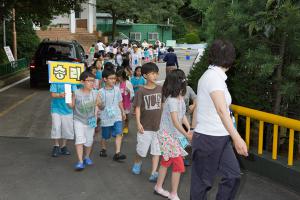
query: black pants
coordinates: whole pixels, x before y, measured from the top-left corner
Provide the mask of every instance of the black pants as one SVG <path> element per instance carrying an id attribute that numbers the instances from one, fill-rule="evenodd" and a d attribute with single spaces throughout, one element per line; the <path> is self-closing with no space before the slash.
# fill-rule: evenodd
<path id="1" fill-rule="evenodd" d="M 230 136 L 211 136 L 198 133 L 195 132 L 192 142 L 193 153 L 192 154 L 192 170 L 191 185 L 190 200 L 207 200 L 207 193 L 211 188 L 215 177 L 218 171 L 222 174 L 222 179 L 219 185 L 218 192 L 216 198 L 218 200 L 232 200 L 236 194 L 240 181 L 240 168 L 232 147 L 231 142 Z"/>

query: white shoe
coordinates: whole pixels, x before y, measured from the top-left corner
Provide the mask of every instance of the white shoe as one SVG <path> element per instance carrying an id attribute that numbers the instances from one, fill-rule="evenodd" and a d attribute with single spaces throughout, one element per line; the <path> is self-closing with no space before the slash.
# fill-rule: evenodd
<path id="1" fill-rule="evenodd" d="M 168 197 L 169 200 L 180 200 L 177 194 L 175 195 L 171 195 L 171 193 Z"/>
<path id="2" fill-rule="evenodd" d="M 170 193 L 162 188 L 158 189 L 157 188 L 155 185 L 154 190 L 154 194 L 160 195 L 161 196 L 165 198 L 168 198 L 170 195 Z"/>

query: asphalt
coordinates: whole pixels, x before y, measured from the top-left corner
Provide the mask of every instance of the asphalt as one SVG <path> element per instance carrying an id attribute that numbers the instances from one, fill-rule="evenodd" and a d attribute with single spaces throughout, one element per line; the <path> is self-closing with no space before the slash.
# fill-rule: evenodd
<path id="1" fill-rule="evenodd" d="M 154 184 L 148 181 L 149 173 L 151 166 L 150 156 L 144 160 L 141 175 L 132 175 L 131 170 L 135 153 L 136 139 L 136 131 L 134 117 L 130 121 L 130 133 L 124 137 L 122 151 L 129 157 L 124 162 L 120 163 L 112 161 L 114 145 L 113 141 L 109 141 L 108 158 L 102 158 L 98 156 L 100 150 L 98 134 L 95 139 L 92 157 L 94 164 L 81 172 L 76 172 L 72 169 L 76 160 L 73 140 L 68 145 L 73 155 L 54 158 L 50 157 L 52 143 L 49 138 L 51 125 L 51 119 L 49 111 L 50 105 L 50 96 L 47 88 L 29 89 L 29 82 L 26 81 L 0 93 L 0 200 L 86 200 L 116 200 L 120 199 L 135 200 L 157 200 L 164 199 L 153 194 Z M 300 200 L 300 195 L 292 191 L 288 188 L 251 172 L 243 171 L 241 186 L 236 199 L 243 200 Z M 182 200 L 189 200 L 190 178 L 190 167 L 188 167 L 182 177 L 178 193 Z M 178 52 L 180 58 L 180 66 L 187 73 L 192 61 L 184 61 L 184 51 Z M 209 193 L 208 199 L 215 199 L 218 177 L 213 188 Z M 161 70 L 160 79 L 164 79 L 164 64 L 158 64 Z M 165 188 L 170 190 L 170 173 L 166 179 Z"/>

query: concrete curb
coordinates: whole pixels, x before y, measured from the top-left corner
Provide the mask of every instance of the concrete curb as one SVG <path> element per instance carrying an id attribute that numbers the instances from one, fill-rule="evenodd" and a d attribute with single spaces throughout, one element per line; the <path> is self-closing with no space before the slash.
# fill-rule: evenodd
<path id="1" fill-rule="evenodd" d="M 0 88 L 2 88 L 8 85 L 16 82 L 25 78 L 29 76 L 29 71 L 28 69 L 24 69 L 22 70 L 21 70 L 17 72 L 13 73 L 9 75 L 7 75 L 0 77 Z"/>

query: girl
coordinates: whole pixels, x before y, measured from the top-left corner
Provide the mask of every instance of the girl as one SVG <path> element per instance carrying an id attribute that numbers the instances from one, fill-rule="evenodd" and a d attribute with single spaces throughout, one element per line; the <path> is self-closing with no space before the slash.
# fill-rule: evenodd
<path id="1" fill-rule="evenodd" d="M 126 74 L 125 70 L 119 70 L 117 73 L 117 79 L 118 83 L 117 84 L 119 87 L 121 91 L 123 105 L 126 116 L 126 119 L 124 124 L 123 133 L 126 134 L 128 133 L 128 114 L 130 113 L 131 105 L 131 100 L 133 99 L 134 95 L 133 87 L 130 81 L 128 81 L 128 78 Z"/>
<path id="2" fill-rule="evenodd" d="M 135 70 L 134 75 L 131 79 L 131 83 L 132 83 L 135 94 L 138 91 L 139 87 L 140 87 L 146 84 L 146 81 L 144 77 L 142 76 L 141 75 L 141 66 L 138 66 Z"/>
<path id="3" fill-rule="evenodd" d="M 189 130 L 190 126 L 186 116 L 185 115 L 185 104 L 183 96 L 185 95 L 186 91 L 186 78 L 184 73 L 181 69 L 177 69 L 169 73 L 166 79 L 163 86 L 162 91 L 163 99 L 167 98 L 164 103 L 161 120 L 160 127 L 158 134 L 162 158 L 160 166 L 158 179 L 156 184 L 154 188 L 155 193 L 164 197 L 167 197 L 171 200 L 179 200 L 177 193 L 181 173 L 185 171 L 183 160 L 183 156 L 186 156 L 187 154 L 184 149 L 185 145 L 188 143 L 185 137 L 191 140 L 192 134 Z M 171 180 L 172 184 L 171 193 L 170 193 L 162 188 L 167 171 L 167 169 L 173 164 L 172 176 Z M 189 129 L 186 132 L 182 125 L 183 124 Z"/>
<path id="4" fill-rule="evenodd" d="M 144 62 L 146 63 L 150 62 L 150 54 L 148 48 L 144 48 Z"/>
<path id="5" fill-rule="evenodd" d="M 95 81 L 95 75 L 88 71 L 84 71 L 80 76 L 81 83 L 83 84 L 83 88 L 75 91 L 72 99 L 72 103 L 69 104 L 70 107 L 74 109 L 74 114 L 73 121 L 74 119 L 75 142 L 76 150 L 78 161 L 75 166 L 75 170 L 79 171 L 84 169 L 88 165 L 94 164 L 90 158 L 90 154 L 92 150 L 93 138 L 95 130 L 97 119 L 97 114 L 98 108 L 101 104 L 99 94 L 97 90 L 93 90 L 93 85 Z M 85 149 L 85 157 L 83 157 L 84 151 Z"/>

